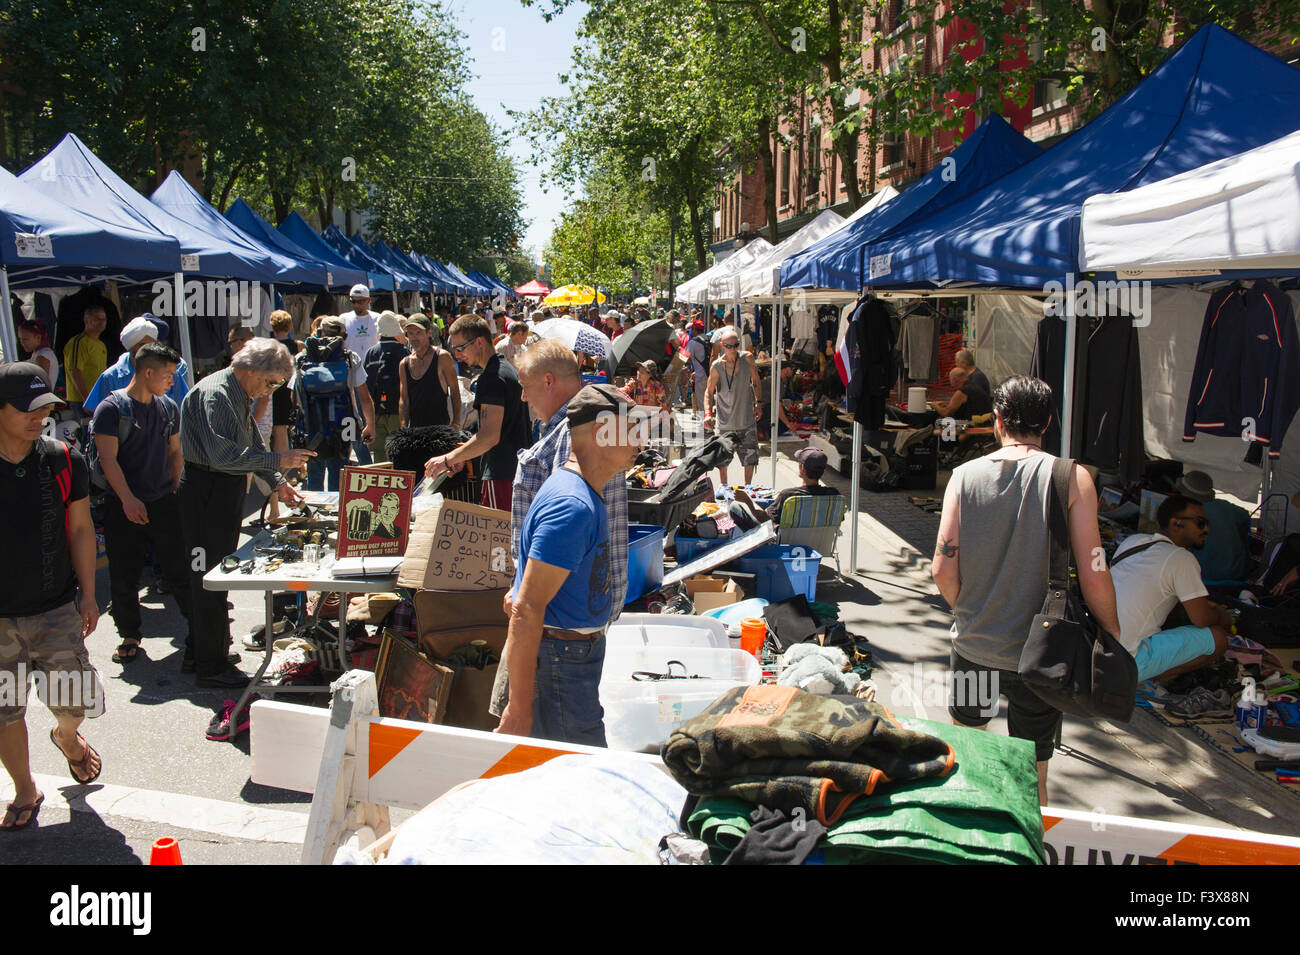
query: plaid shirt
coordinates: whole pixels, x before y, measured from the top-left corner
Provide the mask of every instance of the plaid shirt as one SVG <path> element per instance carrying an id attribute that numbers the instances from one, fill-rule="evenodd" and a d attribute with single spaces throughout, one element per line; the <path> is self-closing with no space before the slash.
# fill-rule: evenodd
<path id="1" fill-rule="evenodd" d="M 524 517 L 545 480 L 568 461 L 571 451 L 571 440 L 566 413 L 567 405 L 558 410 L 546 424 L 541 439 L 531 447 L 518 453 L 518 468 L 514 479 L 511 515 L 511 539 L 512 557 L 518 567 L 520 539 Z M 611 598 L 611 624 L 620 615 L 627 592 L 628 536 L 628 516 L 626 478 L 624 472 L 618 472 L 600 493 L 607 509 L 610 534 Z"/>

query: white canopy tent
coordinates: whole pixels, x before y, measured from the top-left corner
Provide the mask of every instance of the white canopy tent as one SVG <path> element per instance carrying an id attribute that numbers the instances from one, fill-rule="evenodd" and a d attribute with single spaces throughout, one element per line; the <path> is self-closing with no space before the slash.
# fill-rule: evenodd
<path id="1" fill-rule="evenodd" d="M 753 240 L 714 268 L 704 286 L 708 301 L 735 300 L 735 277 L 758 261 L 774 248 L 767 240 L 760 237 Z"/>
<path id="2" fill-rule="evenodd" d="M 1227 269 L 1284 269 L 1300 271 L 1300 135 L 1300 130 L 1253 149 L 1128 192 L 1094 195 L 1083 202 L 1079 263 L 1082 271 L 1124 271 L 1127 277 L 1163 277 L 1186 270 L 1210 272 Z"/>
<path id="3" fill-rule="evenodd" d="M 753 240 L 741 249 L 721 261 L 717 262 L 710 268 L 677 286 L 675 296 L 678 301 L 694 304 L 701 304 L 709 300 L 709 285 L 714 278 L 732 274 L 735 269 L 753 261 L 756 256 L 773 247 L 768 241 L 760 237 Z"/>
<path id="4" fill-rule="evenodd" d="M 759 257 L 743 270 L 734 276 L 738 298 L 746 302 L 774 302 L 779 285 L 781 263 L 788 257 L 808 247 L 841 228 L 845 221 L 843 217 L 828 209 L 823 211 L 797 231 Z"/>

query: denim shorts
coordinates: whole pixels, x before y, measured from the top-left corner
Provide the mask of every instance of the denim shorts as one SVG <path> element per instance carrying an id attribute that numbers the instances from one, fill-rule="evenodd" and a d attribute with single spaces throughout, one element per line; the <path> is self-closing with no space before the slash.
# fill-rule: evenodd
<path id="1" fill-rule="evenodd" d="M 604 636 L 594 641 L 557 639 L 543 636 L 539 646 L 534 689 L 532 738 L 603 747 L 607 746 L 599 689 L 606 646 Z"/>

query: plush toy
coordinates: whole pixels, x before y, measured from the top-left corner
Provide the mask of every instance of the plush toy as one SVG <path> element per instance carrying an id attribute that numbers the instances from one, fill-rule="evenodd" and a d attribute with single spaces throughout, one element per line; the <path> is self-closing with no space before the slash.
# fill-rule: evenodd
<path id="1" fill-rule="evenodd" d="M 447 425 L 435 425 L 415 428 L 400 428 L 390 433 L 384 450 L 394 469 L 415 472 L 419 478 L 423 478 L 425 464 L 430 458 L 448 453 L 471 437 L 468 433 Z M 463 468 L 459 473 L 449 476 L 440 489 L 442 494 L 448 494 L 461 488 L 466 484 L 468 477 L 467 471 Z"/>
<path id="2" fill-rule="evenodd" d="M 799 643 L 790 647 L 783 656 L 785 666 L 777 680 L 780 685 L 792 686 L 805 691 L 824 695 L 837 694 L 852 694 L 861 681 L 861 677 L 853 672 L 842 672 L 849 660 L 840 648 L 820 646 L 812 643 Z"/>

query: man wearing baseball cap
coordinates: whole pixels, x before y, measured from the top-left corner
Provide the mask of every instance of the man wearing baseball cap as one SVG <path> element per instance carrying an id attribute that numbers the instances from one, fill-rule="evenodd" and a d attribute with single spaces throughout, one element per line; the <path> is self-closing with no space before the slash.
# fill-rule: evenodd
<path id="1" fill-rule="evenodd" d="M 828 459 L 822 450 L 809 446 L 794 453 L 794 459 L 799 462 L 800 485 L 782 489 L 770 505 L 764 510 L 758 508 L 743 488 L 737 489 L 734 500 L 748 508 L 758 521 L 768 520 L 779 524 L 781 511 L 786 501 L 792 497 L 832 495 L 840 493 L 837 489 L 820 483 L 828 464 Z"/>
<path id="2" fill-rule="evenodd" d="M 99 615 L 94 592 L 96 540 L 88 502 L 88 469 L 82 456 L 62 442 L 42 435 L 44 418 L 62 401 L 50 391 L 39 366 L 29 363 L 0 364 L 0 519 L 5 523 L 7 545 L 0 554 L 0 678 L 11 687 L 26 687 L 33 671 L 47 677 L 46 702 L 58 722 L 50 737 L 68 763 L 69 771 L 79 785 L 94 781 L 100 774 L 101 758 L 77 732 L 83 718 L 103 713 L 103 689 L 85 648 L 85 639 L 96 627 Z M 36 817 L 44 798 L 31 774 L 24 702 L 21 698 L 0 700 L 0 760 L 13 781 L 16 794 L 0 820 L 0 830 L 26 828 Z"/>
<path id="3" fill-rule="evenodd" d="M 86 414 L 92 416 L 100 403 L 114 391 L 128 388 L 135 374 L 133 357 L 143 345 L 152 342 L 166 342 L 169 336 L 170 329 L 167 323 L 151 313 L 145 313 L 134 318 L 124 326 L 119 335 L 124 351 L 115 363 L 103 372 L 92 387 L 83 404 Z M 181 359 L 174 376 L 171 388 L 167 394 L 179 407 L 189 389 L 187 363 Z"/>
<path id="4" fill-rule="evenodd" d="M 521 528 L 507 643 L 503 655 L 510 675 L 509 696 L 497 732 L 595 746 L 607 745 L 598 690 L 605 652 L 604 629 L 612 612 L 611 575 L 627 571 L 611 565 L 609 516 L 600 492 L 617 473 L 632 467 L 641 443 L 637 428 L 628 421 L 633 404 L 611 385 L 588 385 L 570 399 L 566 413 L 571 443 L 570 460 L 546 479 L 529 507 Z"/>
<path id="5" fill-rule="evenodd" d="M 379 316 L 369 310 L 370 300 L 370 290 L 363 284 L 358 283 L 351 288 L 349 295 L 354 310 L 339 315 L 346 329 L 345 346 L 362 358 L 380 341 Z M 359 464 L 371 464 L 373 460 L 370 449 L 364 442 L 357 440 L 352 444 Z M 355 397 L 358 404 L 364 400 L 358 391 Z M 364 429 L 367 423 L 363 416 L 362 424 Z"/>

